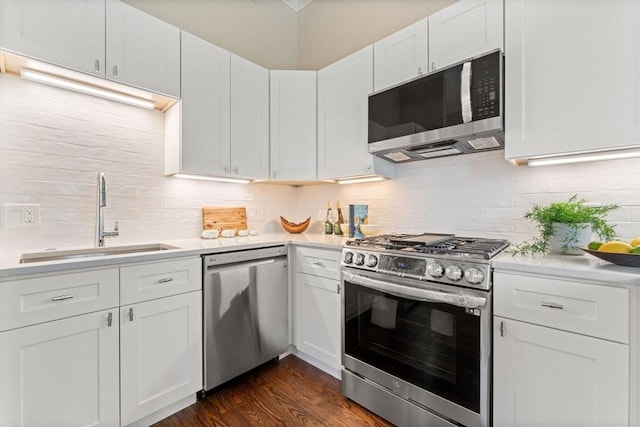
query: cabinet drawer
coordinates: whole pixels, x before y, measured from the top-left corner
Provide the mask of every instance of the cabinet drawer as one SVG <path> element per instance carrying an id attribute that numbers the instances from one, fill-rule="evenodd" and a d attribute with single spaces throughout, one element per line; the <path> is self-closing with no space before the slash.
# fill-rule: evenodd
<path id="1" fill-rule="evenodd" d="M 202 285 L 202 266 L 201 257 L 189 259 L 150 263 L 124 267 L 120 268 L 120 297 L 121 305 L 129 304 L 169 296 L 201 289 Z"/>
<path id="2" fill-rule="evenodd" d="M 47 276 L 0 283 L 0 331 L 63 318 L 118 306 L 119 297 L 118 280 L 118 268 Z"/>
<path id="3" fill-rule="evenodd" d="M 625 343 L 629 343 L 629 293 L 627 289 L 595 284 L 588 284 L 551 278 L 536 277 L 499 272 L 494 272 L 494 314 L 500 316 L 568 331 Z"/>
<path id="4" fill-rule="evenodd" d="M 340 280 L 340 260 L 341 252 L 337 251 L 309 248 L 297 248 L 296 266 L 298 272 L 338 280 Z"/>

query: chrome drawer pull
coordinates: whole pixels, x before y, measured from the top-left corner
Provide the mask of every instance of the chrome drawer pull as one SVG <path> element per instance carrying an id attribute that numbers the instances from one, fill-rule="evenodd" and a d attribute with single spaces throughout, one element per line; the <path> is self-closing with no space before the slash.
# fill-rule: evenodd
<path id="1" fill-rule="evenodd" d="M 169 278 L 163 278 L 158 280 L 159 283 L 166 283 L 170 282 L 174 280 L 172 277 L 167 277 Z"/>
<path id="2" fill-rule="evenodd" d="M 62 301 L 75 298 L 74 297 L 74 295 L 63 295 L 59 296 L 56 296 L 51 298 L 52 301 Z"/>
<path id="3" fill-rule="evenodd" d="M 542 301 L 541 306 L 554 309 L 559 309 L 561 310 L 565 308 L 562 305 L 550 302 L 543 302 Z"/>
<path id="4" fill-rule="evenodd" d="M 320 267 L 324 267 L 324 264 L 320 262 L 316 262 L 318 261 L 314 262 L 313 261 L 312 265 Z"/>

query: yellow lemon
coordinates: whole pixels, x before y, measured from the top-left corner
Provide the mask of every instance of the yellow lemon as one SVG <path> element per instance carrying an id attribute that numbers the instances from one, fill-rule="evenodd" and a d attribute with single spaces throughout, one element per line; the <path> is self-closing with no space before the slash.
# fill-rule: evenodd
<path id="1" fill-rule="evenodd" d="M 630 253 L 633 248 L 632 246 L 625 242 L 619 241 L 610 241 L 602 244 L 598 250 L 602 252 L 621 253 Z"/>
<path id="2" fill-rule="evenodd" d="M 632 254 L 639 254 L 640 256 L 640 244 L 639 244 L 634 247 L 633 248 L 631 251 Z"/>
<path id="3" fill-rule="evenodd" d="M 640 235 L 639 237 L 635 237 L 630 243 L 631 246 L 635 248 L 636 246 L 640 245 Z"/>

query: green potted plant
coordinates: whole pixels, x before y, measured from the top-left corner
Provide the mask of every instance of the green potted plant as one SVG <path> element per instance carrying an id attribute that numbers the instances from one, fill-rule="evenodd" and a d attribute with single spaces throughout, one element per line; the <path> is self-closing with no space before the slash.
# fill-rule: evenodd
<path id="1" fill-rule="evenodd" d="M 579 199 L 575 195 L 565 202 L 558 202 L 545 206 L 534 205 L 531 210 L 525 213 L 523 217 L 536 223 L 539 235 L 536 239 L 524 242 L 513 247 L 511 251 L 514 254 L 529 255 L 553 253 L 568 254 L 582 254 L 578 247 L 586 247 L 591 239 L 592 233 L 597 235 L 599 239 L 606 242 L 612 240 L 616 235 L 613 225 L 609 224 L 605 219 L 608 212 L 618 208 L 618 205 L 612 204 L 602 206 L 590 205 L 583 199 Z"/>

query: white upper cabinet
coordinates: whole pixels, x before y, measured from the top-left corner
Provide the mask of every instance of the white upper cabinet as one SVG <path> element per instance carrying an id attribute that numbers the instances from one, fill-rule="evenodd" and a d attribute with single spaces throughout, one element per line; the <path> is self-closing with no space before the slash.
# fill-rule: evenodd
<path id="1" fill-rule="evenodd" d="M 0 48 L 57 65 L 178 98 L 180 97 L 180 33 L 179 29 L 120 1 L 114 0 L 0 0 Z"/>
<path id="2" fill-rule="evenodd" d="M 272 70 L 270 74 L 270 164 L 271 168 L 270 181 L 308 181 L 316 179 L 316 97 L 316 71 Z"/>
<path id="3" fill-rule="evenodd" d="M 107 78 L 178 98 L 180 97 L 180 30 L 158 19 L 120 1 L 106 0 L 106 28 Z"/>
<path id="4" fill-rule="evenodd" d="M 522 161 L 535 157 L 553 156 L 581 152 L 589 152 L 640 146 L 640 86 L 640 2 L 623 0 L 599 1 L 587 1 L 549 0 L 545 1 L 510 0 L 505 3 L 505 106 L 505 157 L 514 161 Z"/>
<path id="5" fill-rule="evenodd" d="M 268 70 L 232 53 L 231 58 L 231 102 L 230 107 L 231 129 L 231 176 L 241 178 L 268 179 L 269 175 L 269 74 Z"/>
<path id="6" fill-rule="evenodd" d="M 411 79 L 427 72 L 428 66 L 428 19 L 425 18 L 373 44 L 374 52 L 374 90 L 378 91 Z"/>
<path id="7" fill-rule="evenodd" d="M 429 16 L 429 70 L 433 71 L 495 49 L 503 49 L 504 5 L 503 0 L 461 0 Z"/>
<path id="8" fill-rule="evenodd" d="M 373 90 L 373 46 L 368 46 L 318 71 L 318 179 L 335 179 L 376 174 L 391 175 L 393 171 L 393 164 L 376 158 L 369 154 L 367 144 L 368 120 L 368 96 Z"/>
<path id="9" fill-rule="evenodd" d="M 16 0 L 0 0 L 0 48 L 22 54 L 76 70 L 104 77 L 105 72 L 105 0 L 60 0 L 56 1 Z"/>
<path id="10" fill-rule="evenodd" d="M 174 136 L 180 144 L 180 148 L 168 154 L 174 163 L 173 172 L 179 171 L 200 174 L 227 174 L 230 170 L 230 53 L 225 50 L 183 31 L 182 36 L 182 98 L 180 104 L 181 112 L 181 135 Z M 180 155 L 182 164 L 178 165 Z"/>

